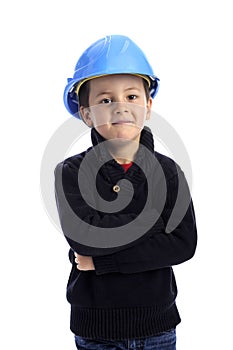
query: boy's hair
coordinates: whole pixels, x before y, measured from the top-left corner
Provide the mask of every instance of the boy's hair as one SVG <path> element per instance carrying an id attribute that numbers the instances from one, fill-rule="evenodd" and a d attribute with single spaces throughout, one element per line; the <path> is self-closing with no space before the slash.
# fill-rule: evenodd
<path id="1" fill-rule="evenodd" d="M 80 88 L 78 95 L 79 105 L 84 107 L 85 108 L 89 107 L 89 98 L 90 84 L 90 80 L 89 80 L 85 82 L 84 82 Z M 146 96 L 146 100 L 148 101 L 150 96 L 150 91 L 149 86 L 146 80 L 142 78 L 145 91 Z"/>

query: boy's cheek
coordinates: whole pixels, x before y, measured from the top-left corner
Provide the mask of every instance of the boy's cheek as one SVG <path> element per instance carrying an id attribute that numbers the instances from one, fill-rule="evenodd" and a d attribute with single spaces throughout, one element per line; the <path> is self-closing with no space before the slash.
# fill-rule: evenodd
<path id="1" fill-rule="evenodd" d="M 110 115 L 108 115 L 105 111 L 104 113 L 92 114 L 92 121 L 95 128 L 101 127 L 105 126 L 110 123 L 111 119 Z"/>
<path id="2" fill-rule="evenodd" d="M 82 118 L 86 123 L 89 126 L 100 126 L 106 124 L 110 118 L 108 111 L 100 105 L 96 105 L 94 106 L 88 107 L 80 109 Z"/>

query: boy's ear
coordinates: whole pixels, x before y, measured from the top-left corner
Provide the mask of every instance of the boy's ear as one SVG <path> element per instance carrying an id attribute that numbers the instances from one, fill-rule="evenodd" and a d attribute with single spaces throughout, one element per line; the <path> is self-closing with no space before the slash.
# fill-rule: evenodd
<path id="1" fill-rule="evenodd" d="M 152 101 L 153 101 L 151 97 L 150 97 L 147 103 L 147 107 L 146 120 L 149 120 L 151 115 Z"/>
<path id="2" fill-rule="evenodd" d="M 93 125 L 93 123 L 91 117 L 91 113 L 89 107 L 86 107 L 80 106 L 80 113 L 83 120 L 87 125 L 88 127 L 92 127 Z"/>

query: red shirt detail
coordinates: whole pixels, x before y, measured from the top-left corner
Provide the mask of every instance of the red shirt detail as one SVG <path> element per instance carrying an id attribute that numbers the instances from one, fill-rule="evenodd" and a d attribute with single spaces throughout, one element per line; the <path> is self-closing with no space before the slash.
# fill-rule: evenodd
<path id="1" fill-rule="evenodd" d="M 121 165 L 123 168 L 125 172 L 132 166 L 133 162 L 132 162 L 125 164 L 121 164 Z"/>

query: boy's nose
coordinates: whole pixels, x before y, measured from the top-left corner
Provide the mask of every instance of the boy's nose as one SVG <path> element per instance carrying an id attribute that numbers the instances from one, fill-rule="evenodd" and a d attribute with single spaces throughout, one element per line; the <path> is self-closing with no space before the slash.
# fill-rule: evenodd
<path id="1" fill-rule="evenodd" d="M 113 111 L 115 114 L 119 114 L 128 113 L 129 111 L 128 104 L 123 102 L 117 102 L 114 104 Z"/>

